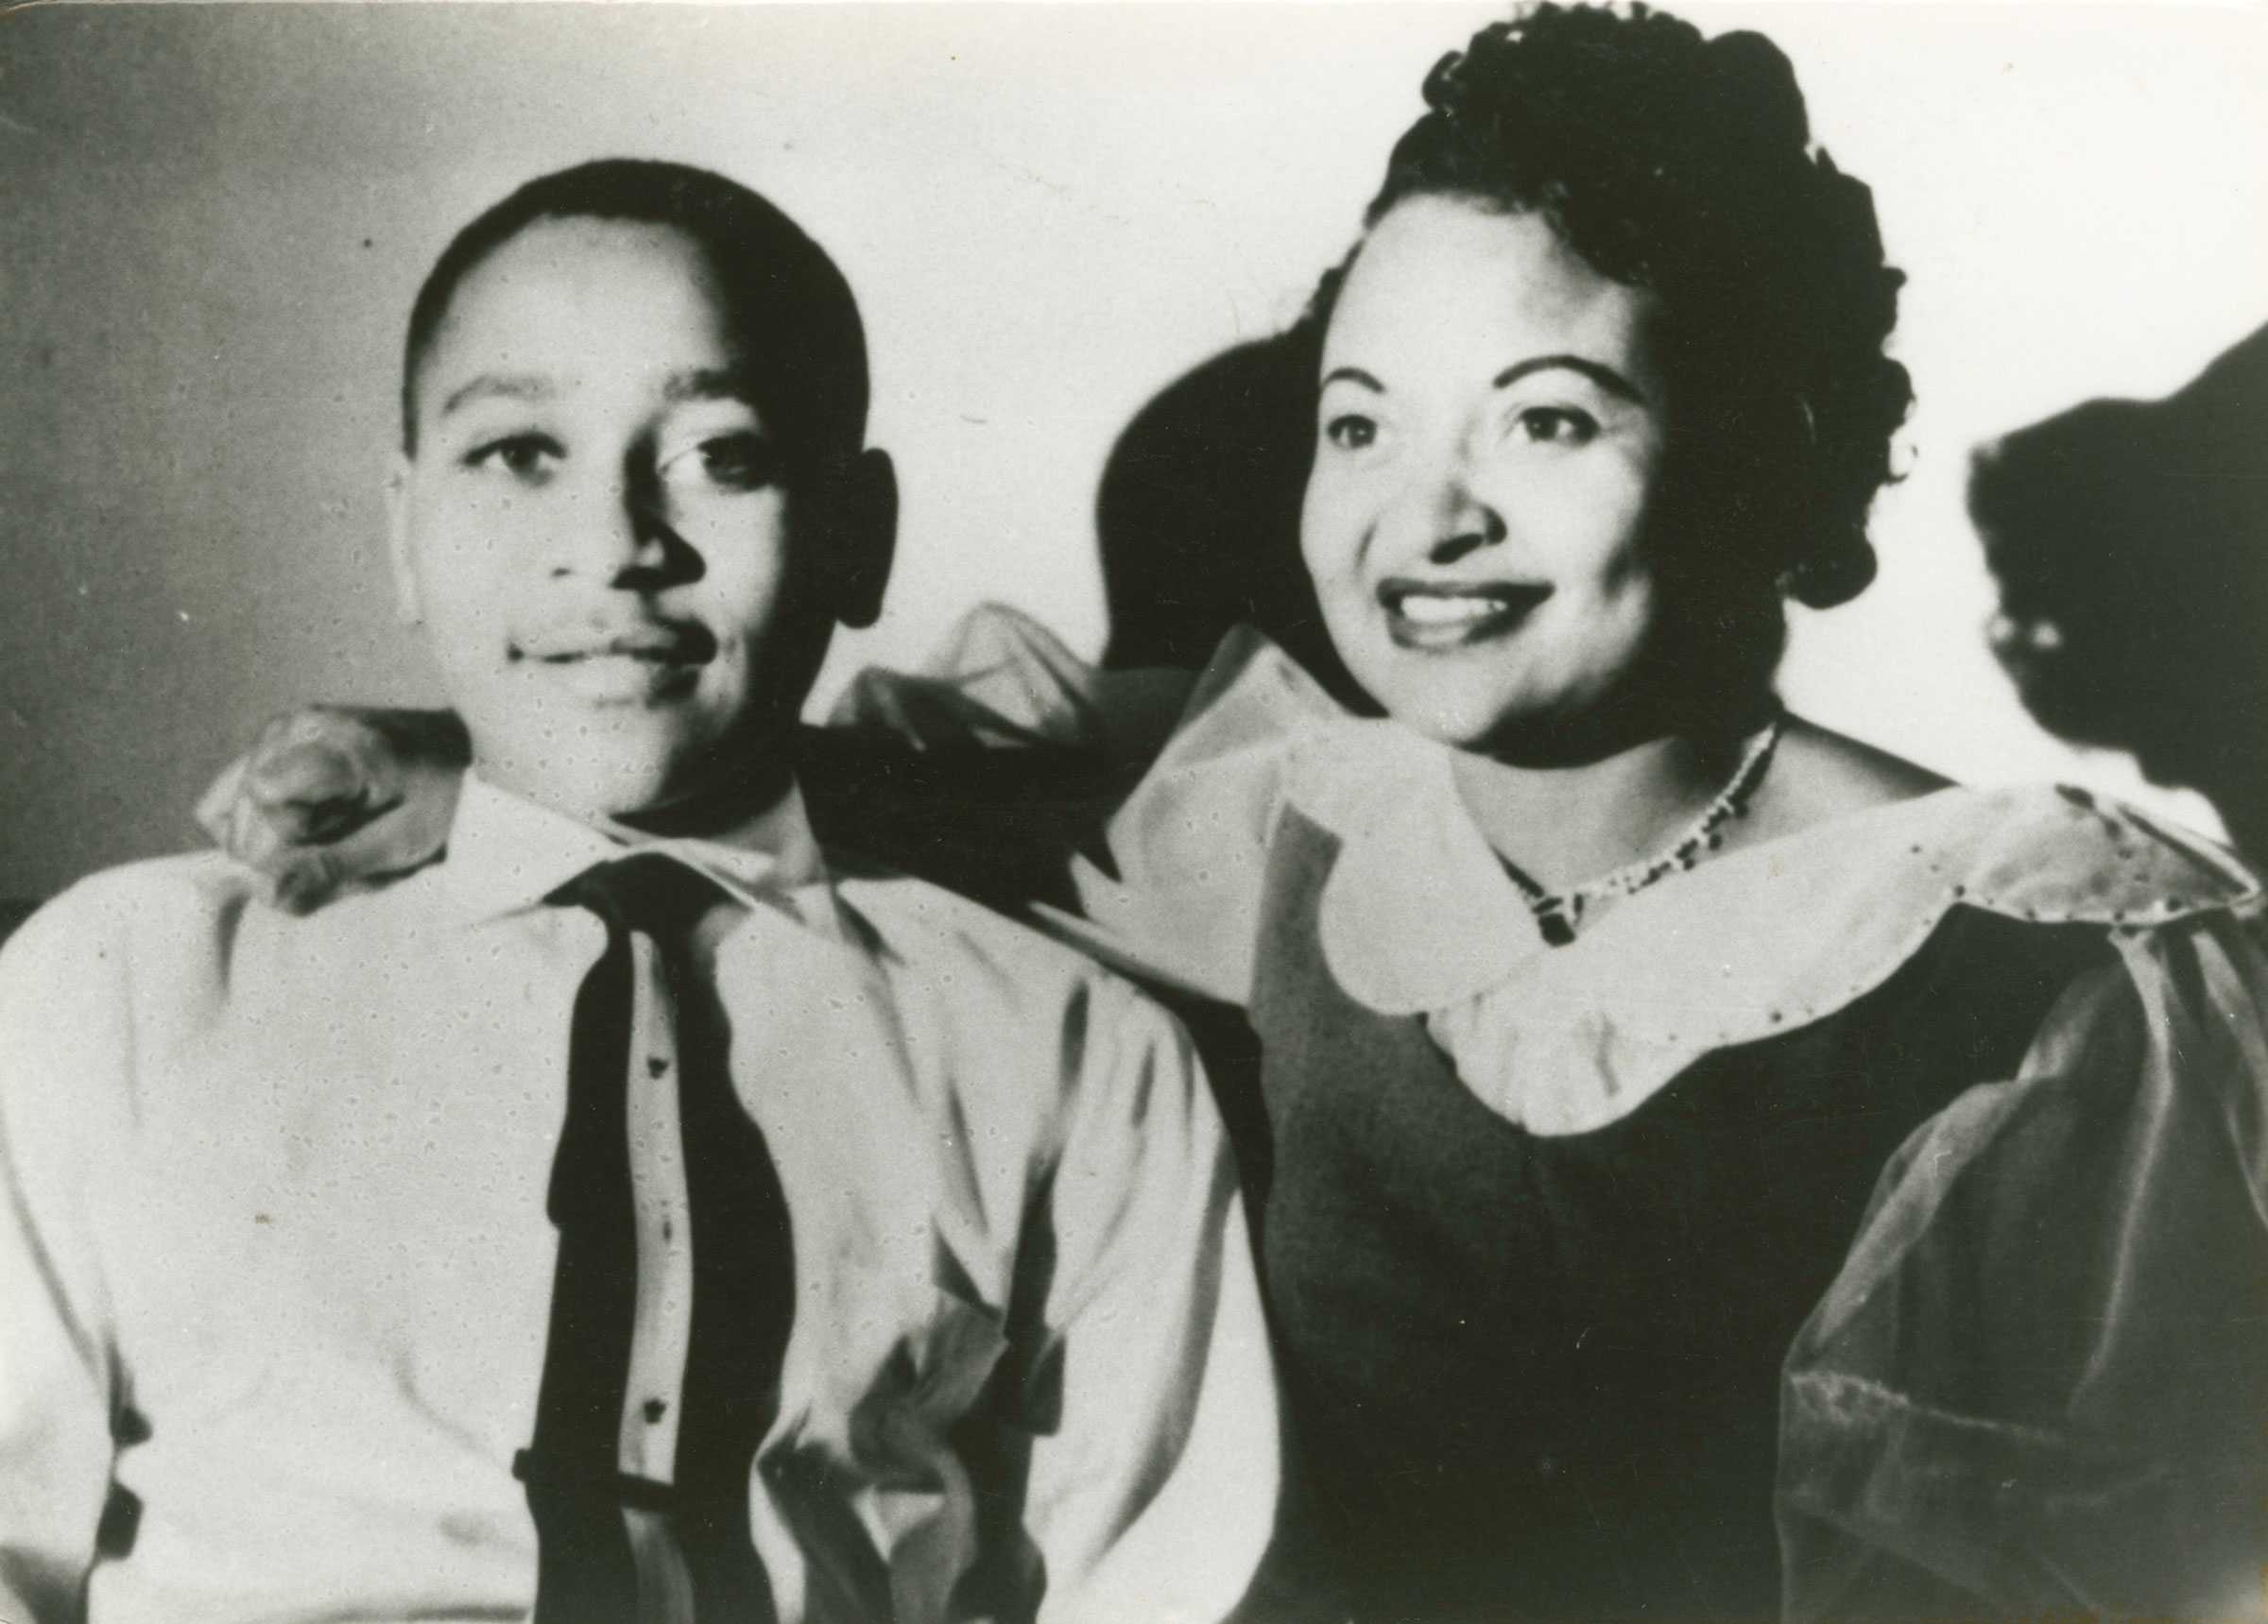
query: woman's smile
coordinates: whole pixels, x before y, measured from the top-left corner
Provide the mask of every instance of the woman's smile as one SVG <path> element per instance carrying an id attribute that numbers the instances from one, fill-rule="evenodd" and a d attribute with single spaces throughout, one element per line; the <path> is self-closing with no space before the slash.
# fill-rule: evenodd
<path id="1" fill-rule="evenodd" d="M 1512 636 L 1553 591 L 1550 584 L 1508 581 L 1435 583 L 1395 577 L 1381 584 L 1376 596 L 1385 615 L 1388 636 L 1398 647 L 1419 652 L 1455 650 Z"/>

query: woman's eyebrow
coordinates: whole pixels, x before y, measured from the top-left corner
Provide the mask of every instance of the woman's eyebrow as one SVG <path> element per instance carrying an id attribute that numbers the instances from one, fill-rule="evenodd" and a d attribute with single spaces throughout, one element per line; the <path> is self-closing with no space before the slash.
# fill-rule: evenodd
<path id="1" fill-rule="evenodd" d="M 1383 396 L 1386 391 L 1384 386 L 1374 377 L 1361 368 L 1349 366 L 1344 366 L 1332 369 L 1322 378 L 1321 384 L 1326 386 L 1335 381 L 1344 381 L 1356 384 Z"/>
<path id="2" fill-rule="evenodd" d="M 1524 377 L 1542 370 L 1566 369 L 1581 375 L 1607 393 L 1636 404 L 1643 404 L 1645 397 L 1637 385 L 1610 367 L 1576 355 L 1560 353 L 1536 357 L 1517 363 L 1498 373 L 1492 382 L 1492 387 L 1501 389 Z"/>

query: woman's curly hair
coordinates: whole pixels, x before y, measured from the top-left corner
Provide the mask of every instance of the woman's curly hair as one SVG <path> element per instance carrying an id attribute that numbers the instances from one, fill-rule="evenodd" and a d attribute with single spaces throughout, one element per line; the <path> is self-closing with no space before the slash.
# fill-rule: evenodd
<path id="1" fill-rule="evenodd" d="M 1428 111 L 1397 143 L 1367 226 L 1411 197 L 1448 196 L 1545 218 L 1573 251 L 1601 275 L 1656 296 L 1660 360 L 1673 396 L 1670 486 L 1680 530 L 1703 532 L 1661 562 L 1702 590 L 1702 612 L 1742 623 L 1743 644 L 1765 634 L 1777 662 L 1780 592 L 1821 608 L 1855 597 L 1875 573 L 1864 523 L 1873 494 L 1891 478 L 1890 440 L 1913 402 L 1906 369 L 1884 353 L 1904 276 L 1885 261 L 1869 189 L 1812 146 L 1803 98 L 1787 58 L 1762 35 L 1742 31 L 1709 40 L 1691 25 L 1651 9 L 1540 4 L 1486 29 L 1435 65 L 1423 86 Z M 1322 325 L 1352 256 L 1320 288 L 1311 316 Z"/>

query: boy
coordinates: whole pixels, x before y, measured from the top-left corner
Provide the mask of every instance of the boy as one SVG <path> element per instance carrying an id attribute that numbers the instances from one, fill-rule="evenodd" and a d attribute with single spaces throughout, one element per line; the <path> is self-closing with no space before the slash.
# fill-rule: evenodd
<path id="1" fill-rule="evenodd" d="M 850 293 L 819 248 L 762 198 L 704 171 L 618 160 L 535 180 L 460 232 L 420 292 L 404 354 L 403 445 L 387 495 L 404 618 L 423 626 L 474 754 L 441 864 L 303 920 L 252 906 L 252 881 L 212 857 L 145 863 L 89 880 L 24 928 L 0 967 L 0 1618 L 95 1620 L 504 1618 L 666 1621 L 1205 1617 L 1233 1604 L 1264 1542 L 1275 1479 L 1274 1409 L 1246 1240 L 1221 1130 L 1183 1036 L 1128 989 L 1066 951 L 917 880 L 832 873 L 810 833 L 784 746 L 833 627 L 877 612 L 895 517 L 888 460 L 864 445 L 865 347 Z"/>

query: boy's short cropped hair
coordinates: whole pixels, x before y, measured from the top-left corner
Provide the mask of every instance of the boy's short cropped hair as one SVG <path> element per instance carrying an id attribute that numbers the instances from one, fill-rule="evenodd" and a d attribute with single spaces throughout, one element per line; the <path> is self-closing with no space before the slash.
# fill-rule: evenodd
<path id="1" fill-rule="evenodd" d="M 416 453 L 421 372 L 460 282 L 489 255 L 540 220 L 581 218 L 662 226 L 680 231 L 699 248 L 717 282 L 717 293 L 738 342 L 750 349 L 747 386 L 792 470 L 824 468 L 854 455 L 863 446 L 870 390 L 863 323 L 848 282 L 822 248 L 783 212 L 747 186 L 695 166 L 652 160 L 605 159 L 548 174 L 524 184 L 463 227 L 437 260 L 415 299 L 404 343 L 401 401 L 403 450 Z"/>

